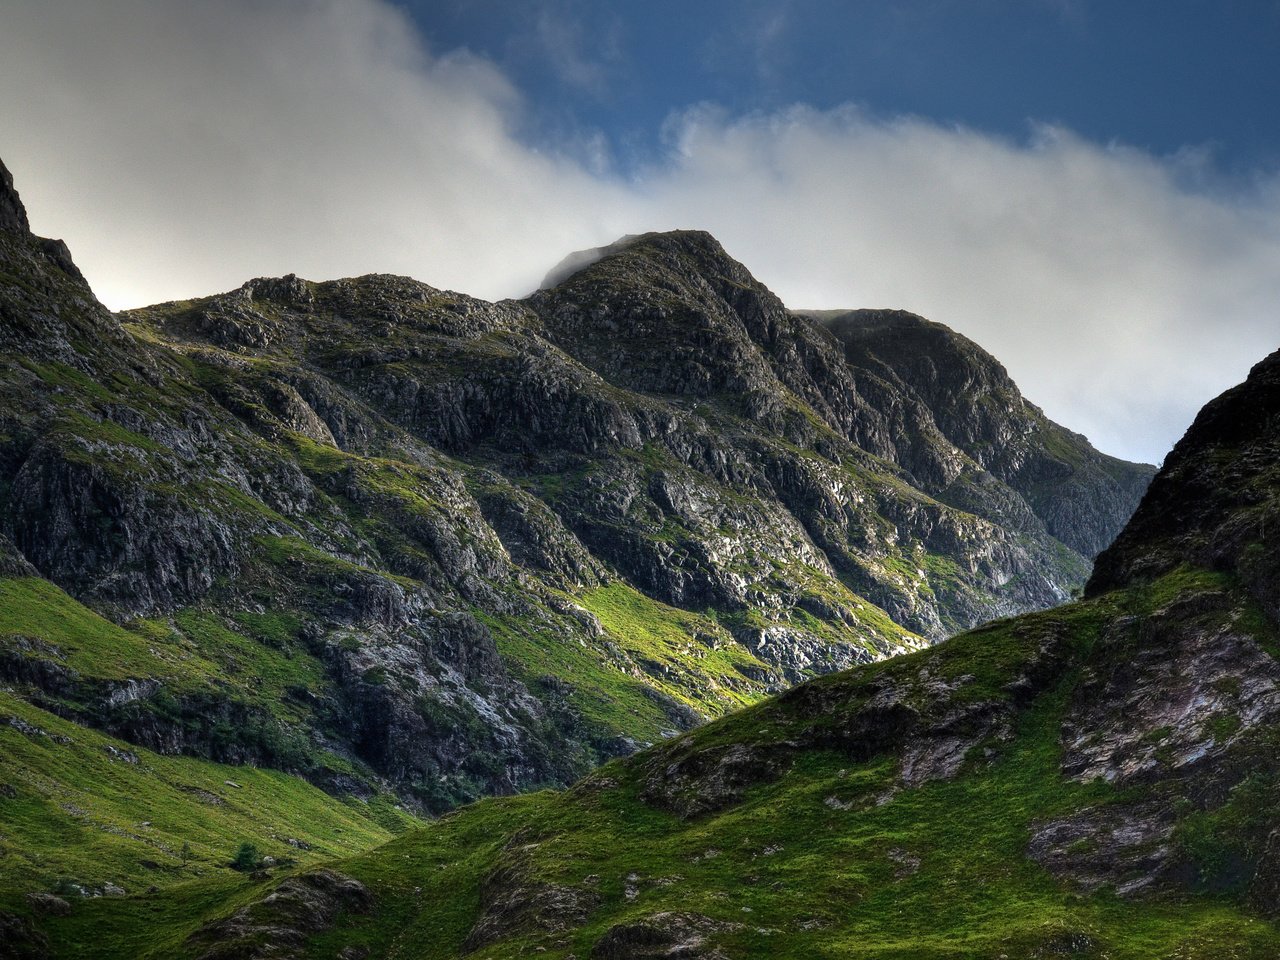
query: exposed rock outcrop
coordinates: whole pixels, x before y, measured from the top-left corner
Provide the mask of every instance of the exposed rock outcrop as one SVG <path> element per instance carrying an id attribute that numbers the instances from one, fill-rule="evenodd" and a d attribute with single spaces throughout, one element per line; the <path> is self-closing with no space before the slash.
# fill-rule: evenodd
<path id="1" fill-rule="evenodd" d="M 464 942 L 464 950 L 473 952 L 512 936 L 533 931 L 554 934 L 582 923 L 599 900 L 592 890 L 549 883 L 534 879 L 528 863 L 529 855 L 537 846 L 536 840 L 518 833 L 507 842 L 496 868 L 485 878 L 480 891 L 481 914 Z"/>
<path id="2" fill-rule="evenodd" d="M 0 159 L 0 229 L 28 233 L 30 229 L 26 211 L 15 188 L 12 175 Z"/>
<path id="3" fill-rule="evenodd" d="M 306 945 L 312 936 L 328 928 L 341 913 L 365 913 L 374 901 L 362 883 L 331 870 L 321 869 L 286 879 L 267 895 L 236 911 L 232 916 L 205 924 L 186 942 L 193 955 L 205 960 L 277 958 L 298 958 L 307 956 Z"/>

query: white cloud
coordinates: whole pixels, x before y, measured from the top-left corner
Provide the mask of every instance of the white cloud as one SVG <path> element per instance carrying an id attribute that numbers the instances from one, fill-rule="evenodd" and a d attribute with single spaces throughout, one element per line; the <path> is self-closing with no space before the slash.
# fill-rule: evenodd
<path id="1" fill-rule="evenodd" d="M 1159 458 L 1205 400 L 1244 375 L 1250 363 L 1280 344 L 1280 186 L 1264 179 L 1243 195 L 1216 191 L 1197 151 L 1167 160 L 1041 127 L 1020 143 L 912 119 L 881 121 L 851 109 L 823 113 L 799 108 L 759 117 L 731 118 L 705 105 L 673 117 L 671 157 L 639 178 L 624 179 L 524 146 L 512 132 L 526 105 L 495 66 L 472 56 L 427 52 L 405 16 L 380 0 L 200 0 L 178 4 L 157 0 L 9 0 L 0 45 L 0 147 L 40 233 L 65 237 L 101 297 L 117 307 L 230 289 L 250 276 L 290 272 L 318 279 L 374 271 L 408 273 L 431 283 L 489 297 L 522 294 L 569 250 L 606 243 L 625 233 L 682 226 L 707 228 L 789 303 L 806 307 L 897 306 L 915 310 L 965 332 L 1002 359 L 1031 398 L 1111 452 Z"/>
<path id="2" fill-rule="evenodd" d="M 406 273 L 487 296 L 533 289 L 557 251 L 598 239 L 630 222 L 619 192 L 568 161 L 519 147 L 510 130 L 521 104 L 519 95 L 492 65 L 469 55 L 431 56 L 402 12 L 375 0 L 196 0 L 179 4 L 158 0 L 17 0 L 7 5 L 0 40 L 0 145 L 39 232 L 64 236 L 104 302 L 117 307 L 225 289 L 255 275 L 289 272 L 319 278 L 373 271 Z"/>
<path id="3" fill-rule="evenodd" d="M 1027 393 L 1059 420 L 1089 435 L 1105 449 L 1148 458 L 1160 458 L 1204 402 L 1244 376 L 1251 364 L 1280 345 L 1280 207 L 1274 182 L 1236 199 L 1186 191 L 1179 161 L 1164 162 L 1133 150 L 1089 144 L 1057 128 L 1039 128 L 1028 143 L 1016 143 L 911 119 L 880 123 L 853 110 L 820 113 L 803 109 L 735 121 L 702 107 L 676 123 L 679 161 L 674 169 L 657 172 L 645 189 L 682 222 L 705 225 L 789 303 L 799 306 L 883 306 L 909 308 L 962 331 L 1001 358 Z"/>

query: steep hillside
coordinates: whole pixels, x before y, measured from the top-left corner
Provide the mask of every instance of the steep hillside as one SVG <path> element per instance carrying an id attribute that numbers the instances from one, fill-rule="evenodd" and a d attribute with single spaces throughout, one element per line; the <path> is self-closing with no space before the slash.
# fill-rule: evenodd
<path id="1" fill-rule="evenodd" d="M 1280 502 L 1276 438 L 1280 433 L 1280 351 L 1255 367 L 1247 383 L 1208 406 L 1175 450 L 1131 524 L 1100 563 L 1087 600 L 997 622 L 921 652 L 823 677 L 594 773 L 567 792 L 483 801 L 368 853 L 203 900 L 201 908 L 179 917 L 172 895 L 79 903 L 63 918 L 40 921 L 53 954 L 74 955 L 92 938 L 102 956 L 513 957 L 921 957 L 1271 958 L 1280 950 L 1277 900 L 1280 878 L 1280 617 L 1273 600 L 1280 550 L 1270 533 Z"/>
<path id="2" fill-rule="evenodd" d="M 597 765 L 812 676 L 918 647 L 994 615 L 1053 605 L 1084 580 L 1089 560 L 1050 534 L 1034 503 L 938 432 L 935 458 L 959 465 L 941 487 L 910 457 L 895 412 L 916 401 L 883 373 L 857 368 L 825 327 L 795 316 L 704 233 L 635 237 L 523 302 L 488 303 L 386 275 L 311 284 L 295 277 L 254 280 L 224 295 L 113 316 L 96 301 L 62 243 L 33 237 L 6 171 L 0 189 L 0 681 L 25 704 L 158 754 L 287 770 L 336 795 L 372 799 L 389 792 L 419 812 L 438 812 L 479 796 L 569 783 Z M 1062 462 L 1069 475 L 1096 487 L 1097 455 Z M 1104 528 L 1133 490 L 1116 488 L 1091 521 Z"/>
<path id="3" fill-rule="evenodd" d="M 943 326 L 902 310 L 826 311 L 820 318 L 843 345 L 847 362 L 886 381 L 900 401 L 895 408 L 894 436 L 898 459 L 931 495 L 965 509 L 973 502 L 964 482 L 967 476 L 984 470 L 1018 493 L 1047 532 L 1089 558 L 1108 546 L 1133 512 L 1151 477 L 1151 469 L 1100 454 L 1082 437 L 1048 420 L 1041 410 L 1023 398 L 1001 364 L 975 343 Z M 962 457 L 939 455 L 948 443 L 963 453 Z M 1005 523 L 1018 524 L 1017 515 L 1009 515 Z"/>
<path id="4" fill-rule="evenodd" d="M 1164 468 L 1125 530 L 1100 557 L 1087 591 L 1096 595 L 1139 580 L 1153 580 L 1188 562 L 1207 569 L 1233 572 L 1273 619 L 1280 617 L 1280 556 L 1272 545 L 1280 520 L 1280 432 L 1275 417 L 1280 404 L 1280 362 L 1274 355 L 1255 367 L 1247 381 L 1208 404 L 1166 461 Z"/>

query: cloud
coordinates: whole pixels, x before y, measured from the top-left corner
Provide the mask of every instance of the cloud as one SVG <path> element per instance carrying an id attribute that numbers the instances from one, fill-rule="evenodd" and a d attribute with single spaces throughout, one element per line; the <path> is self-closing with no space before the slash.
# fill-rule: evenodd
<path id="1" fill-rule="evenodd" d="M 570 161 L 523 148 L 512 136 L 522 108 L 520 95 L 491 64 L 463 53 L 432 55 L 402 12 L 374 0 L 191 0 L 114 0 L 110 3 L 20 0 L 7 5 L 0 41 L 0 142 L 39 231 L 65 236 L 104 302 L 117 307 L 234 287 L 250 276 L 288 272 L 319 278 L 374 271 L 406 273 L 489 296 L 534 288 L 557 252 L 618 230 L 631 220 L 620 192 Z"/>
<path id="2" fill-rule="evenodd" d="M 969 335 L 1000 358 L 1032 399 L 1110 452 L 1151 459 L 1161 456 L 1205 400 L 1244 376 L 1250 364 L 1280 344 L 1280 180 L 1264 177 L 1246 189 L 1225 189 L 1213 176 L 1211 155 L 1192 149 L 1170 159 L 1085 141 L 1058 127 L 1036 127 L 1017 142 L 915 119 L 880 119 L 853 108 L 822 112 L 801 108 L 736 118 L 705 104 L 676 114 L 668 124 L 669 154 L 661 163 L 630 177 L 608 173 L 606 143 L 585 164 L 580 143 L 555 154 L 531 148 L 516 135 L 531 106 L 493 64 L 466 54 L 429 51 L 406 16 L 381 0 L 112 0 L 10 0 L 0 41 L 0 152 L 14 173 L 38 232 L 65 237 L 101 297 L 116 308 L 228 289 L 252 276 L 293 272 L 315 278 L 392 271 L 489 298 L 526 293 L 564 254 L 648 229 L 706 227 L 790 304 L 803 307 L 894 306 L 915 310 Z"/>

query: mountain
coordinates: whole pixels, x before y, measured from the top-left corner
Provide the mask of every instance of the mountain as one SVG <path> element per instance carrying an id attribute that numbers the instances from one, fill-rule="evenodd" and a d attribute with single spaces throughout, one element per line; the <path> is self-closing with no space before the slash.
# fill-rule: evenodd
<path id="1" fill-rule="evenodd" d="M 303 942 L 251 901 L 264 879 L 227 869 L 239 843 L 251 842 L 275 873 L 298 877 L 270 901 L 307 924 L 363 909 L 391 924 L 362 883 L 321 867 L 415 833 L 423 817 L 480 797 L 569 784 L 601 764 L 817 675 L 921 647 L 989 617 L 1056 604 L 1084 582 L 1095 545 L 1132 511 L 1153 470 L 1106 458 L 1027 404 L 992 357 L 941 326 L 930 369 L 906 331 L 927 321 L 900 314 L 902 351 L 875 339 L 872 314 L 830 322 L 792 314 L 706 233 L 634 236 L 564 267 L 550 285 L 522 301 L 488 303 L 388 275 L 314 283 L 292 277 L 255 279 L 227 294 L 113 315 L 99 304 L 62 242 L 34 237 L 8 171 L 0 165 L 0 956 L 187 953 L 247 950 L 234 936 Z M 196 934 L 234 899 L 248 912 Z M 477 839 L 503 827 L 475 819 Z"/>
<path id="2" fill-rule="evenodd" d="M 300 957 L 589 957 L 595 960 L 836 956 L 890 958 L 1271 958 L 1280 952 L 1280 614 L 1275 601 L 1280 547 L 1272 534 L 1280 507 L 1280 350 L 1256 366 L 1245 383 L 1207 406 L 1167 460 L 1131 522 L 1099 560 L 1085 600 L 992 623 L 921 651 L 816 679 L 595 772 L 569 790 L 482 801 L 366 853 L 239 884 L 192 883 L 145 897 L 87 900 L 43 921 L 54 955 L 96 944 L 95 956 Z"/>
<path id="3" fill-rule="evenodd" d="M 993 357 L 944 328 L 904 319 L 940 332 L 931 376 L 916 338 L 873 335 L 879 322 L 853 314 L 826 324 L 792 314 L 708 235 L 689 231 L 628 238 L 563 270 L 559 281 L 524 300 L 488 303 L 400 277 L 370 276 L 314 284 L 294 277 L 256 279 L 227 294 L 113 315 L 98 303 L 62 242 L 35 238 L 7 170 L 0 196 L 0 678 L 29 705 L 152 752 L 287 770 L 338 796 L 394 797 L 419 812 L 439 812 L 479 796 L 569 783 L 599 764 L 815 675 L 919 647 L 993 616 L 1053 605 L 1085 581 L 1091 555 L 1133 509 L 1153 469 L 1107 459 L 1025 402 Z"/>
<path id="4" fill-rule="evenodd" d="M 944 326 L 900 310 L 821 311 L 817 315 L 844 346 L 846 361 L 857 369 L 870 371 L 893 389 L 877 406 L 894 411 L 897 459 L 930 495 L 964 509 L 983 504 L 967 495 L 962 482 L 965 475 L 987 472 L 1021 496 L 1050 535 L 1090 559 L 1108 546 L 1133 512 L 1136 500 L 1151 479 L 1151 468 L 1100 454 L 1083 437 L 1048 420 L 1040 409 L 1025 401 L 1003 367 L 977 345 Z M 948 444 L 965 454 L 963 459 L 945 455 Z"/>

